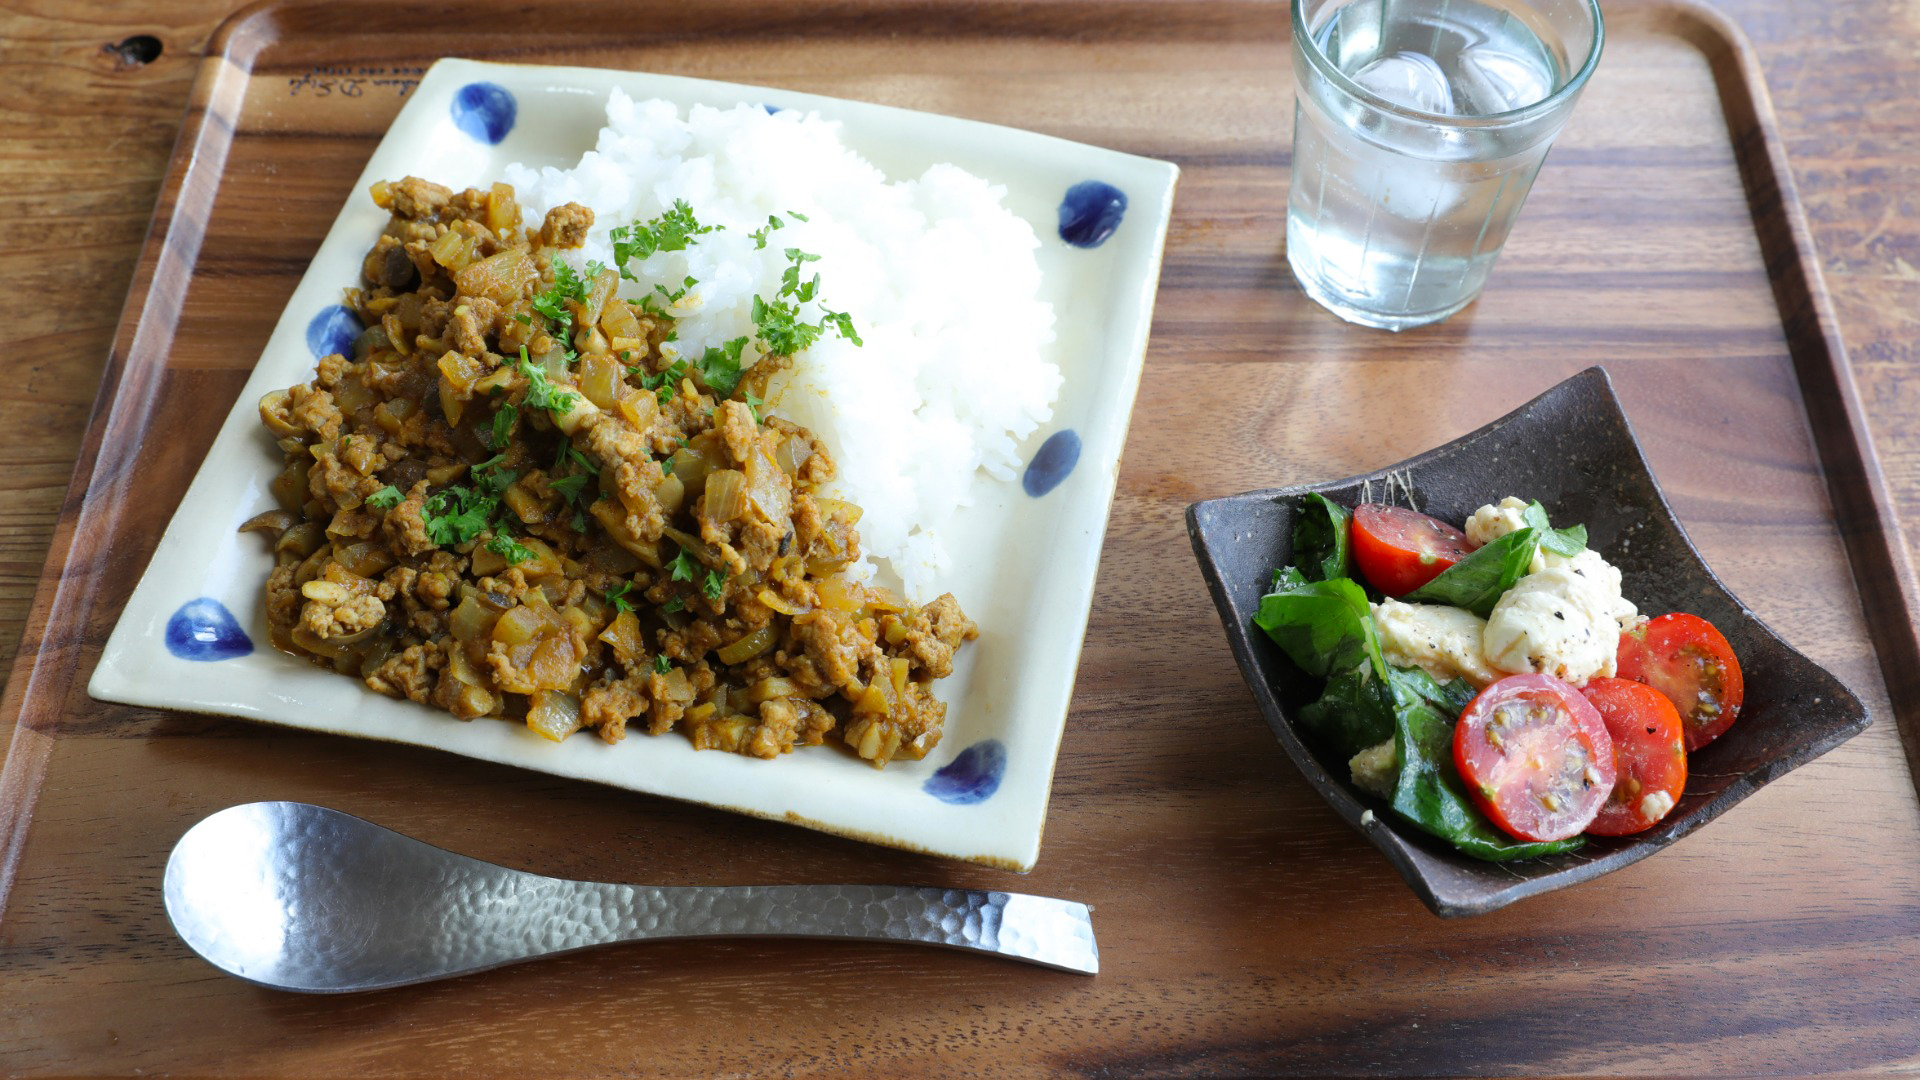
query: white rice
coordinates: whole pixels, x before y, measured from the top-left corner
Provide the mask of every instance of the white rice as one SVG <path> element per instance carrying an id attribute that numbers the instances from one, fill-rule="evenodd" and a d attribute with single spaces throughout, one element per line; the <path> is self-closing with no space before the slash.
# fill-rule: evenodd
<path id="1" fill-rule="evenodd" d="M 699 282 L 675 307 L 678 350 L 696 360 L 708 346 L 753 334 L 752 297 L 774 298 L 791 247 L 820 256 L 803 274 L 822 279 L 817 300 L 802 306 L 802 317 L 817 322 L 822 307 L 852 314 L 860 348 L 830 330 L 770 387 L 769 411 L 812 429 L 826 442 L 839 468 L 832 494 L 863 507 L 860 531 L 867 554 L 883 558 L 911 599 L 929 600 L 952 560 L 943 536 L 983 471 L 999 483 L 1017 475 L 1019 443 L 1050 417 L 1062 376 L 1049 356 L 1055 318 L 1050 304 L 1039 300 L 1038 240 L 1030 226 L 1001 205 L 1004 190 L 951 165 L 935 165 L 917 179 L 892 181 L 840 143 L 837 123 L 789 110 L 773 113 L 745 104 L 726 111 L 697 105 L 684 115 L 668 101 L 635 102 L 615 89 L 596 148 L 567 170 L 509 165 L 504 172 L 535 224 L 552 206 L 572 201 L 593 209 L 596 221 L 585 247 L 566 256 L 578 268 L 590 259 L 612 264 L 611 228 L 656 218 L 683 199 L 703 225 L 722 225 L 679 252 L 662 252 L 628 265 L 645 283 L 621 282 L 621 296 L 637 298 L 658 282 L 677 289 L 687 276 Z M 757 251 L 751 234 L 772 215 L 787 222 Z M 750 343 L 742 363 L 759 358 Z"/>

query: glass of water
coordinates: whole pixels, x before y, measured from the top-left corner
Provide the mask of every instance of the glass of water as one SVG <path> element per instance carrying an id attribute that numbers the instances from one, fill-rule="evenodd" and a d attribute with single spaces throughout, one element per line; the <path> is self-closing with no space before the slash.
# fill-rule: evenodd
<path id="1" fill-rule="evenodd" d="M 1395 330 L 1436 322 L 1461 309 L 1478 294 L 1540 167 L 1600 56 L 1604 34 L 1597 0 L 1291 0 L 1296 108 L 1286 250 L 1292 270 L 1308 295 L 1349 322 Z"/>

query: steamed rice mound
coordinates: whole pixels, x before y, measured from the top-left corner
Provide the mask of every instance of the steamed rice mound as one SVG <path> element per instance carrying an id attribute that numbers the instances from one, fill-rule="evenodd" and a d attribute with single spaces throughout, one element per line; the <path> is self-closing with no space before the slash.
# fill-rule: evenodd
<path id="1" fill-rule="evenodd" d="M 840 142 L 838 124 L 811 114 L 742 105 L 729 109 L 634 101 L 615 89 L 597 145 L 569 170 L 508 165 L 505 175 L 533 219 L 568 201 L 591 207 L 596 221 L 583 246 L 563 256 L 577 268 L 614 262 L 609 229 L 659 217 L 682 199 L 704 225 L 718 226 L 681 251 L 664 251 L 627 264 L 641 282 L 621 281 L 619 296 L 637 300 L 659 282 L 696 281 L 668 310 L 675 316 L 676 340 L 664 346 L 690 358 L 754 331 L 752 297 L 774 294 L 793 248 L 820 257 L 805 269 L 820 276 L 820 293 L 801 310 L 811 320 L 827 310 L 850 313 L 863 345 L 827 333 L 768 383 L 767 410 L 814 430 L 832 452 L 840 470 L 827 493 L 864 507 L 859 529 L 868 555 L 882 558 L 912 600 L 927 600 L 952 561 L 943 536 L 984 472 L 995 482 L 1013 478 L 1019 467 L 1018 443 L 1049 418 L 1062 378 L 1046 353 L 1053 339 L 1053 308 L 1040 299 L 1035 232 L 1000 203 L 1005 191 L 950 165 L 935 165 L 915 179 L 892 181 Z M 865 577 L 875 570 L 866 560 L 850 572 Z M 742 364 L 760 359 L 749 343 Z"/>

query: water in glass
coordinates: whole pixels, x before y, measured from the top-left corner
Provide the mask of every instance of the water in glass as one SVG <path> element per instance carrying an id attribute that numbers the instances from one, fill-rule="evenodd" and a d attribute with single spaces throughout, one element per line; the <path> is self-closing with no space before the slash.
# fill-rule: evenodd
<path id="1" fill-rule="evenodd" d="M 1543 102 L 1567 79 L 1564 43 L 1542 39 L 1552 26 L 1476 0 L 1351 0 L 1318 25 L 1310 44 L 1354 84 L 1393 104 L 1428 116 L 1391 115 L 1310 70 L 1302 71 L 1296 45 L 1298 100 L 1288 222 L 1288 257 L 1302 284 L 1315 299 L 1352 321 L 1396 329 L 1437 320 L 1461 308 L 1479 292 L 1551 144 L 1552 131 L 1475 122 Z"/>

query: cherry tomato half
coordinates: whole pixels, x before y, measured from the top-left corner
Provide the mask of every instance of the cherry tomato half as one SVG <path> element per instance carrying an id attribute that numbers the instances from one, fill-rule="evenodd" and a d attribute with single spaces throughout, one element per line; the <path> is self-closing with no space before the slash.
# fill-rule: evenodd
<path id="1" fill-rule="evenodd" d="M 1694 752 L 1723 734 L 1735 721 L 1744 698 L 1744 683 L 1738 660 L 1724 636 L 1709 622 L 1692 614 L 1674 613 L 1654 618 L 1643 627 L 1621 634 L 1617 655 L 1617 676 L 1648 684 L 1673 702 L 1682 720 L 1686 749 Z"/>
<path id="2" fill-rule="evenodd" d="M 1529 674 L 1506 677 L 1487 686 L 1463 711 L 1455 728 L 1455 763 L 1473 801 L 1500 828 L 1523 841 L 1553 841 L 1580 834 L 1594 820 L 1614 790 L 1617 777 L 1612 741 L 1597 709 L 1571 685 L 1551 675 Z"/>
<path id="3" fill-rule="evenodd" d="M 1354 558 L 1365 580 L 1387 596 L 1398 597 L 1418 589 L 1469 553 L 1472 547 L 1463 532 L 1435 518 L 1396 506 L 1363 503 L 1355 508 L 1352 518 L 1351 533 Z"/>
<path id="4" fill-rule="evenodd" d="M 1593 678 L 1580 690 L 1601 715 L 1614 745 L 1617 779 L 1612 794 L 1586 831 L 1597 835 L 1618 836 L 1640 833 L 1656 824 L 1668 814 L 1684 792 L 1687 775 L 1687 760 L 1680 717 L 1672 702 L 1650 686 L 1623 678 Z"/>

